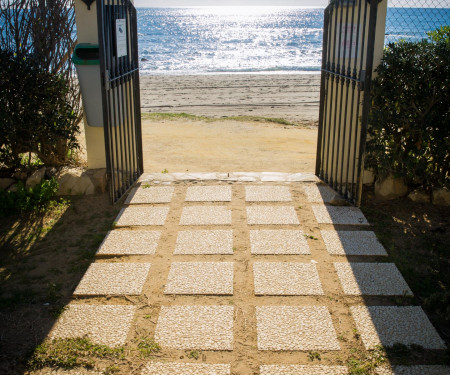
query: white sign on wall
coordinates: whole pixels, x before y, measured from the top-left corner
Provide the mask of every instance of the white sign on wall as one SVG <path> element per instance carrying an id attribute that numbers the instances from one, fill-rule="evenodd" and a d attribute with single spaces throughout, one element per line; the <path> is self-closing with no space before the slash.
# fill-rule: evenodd
<path id="1" fill-rule="evenodd" d="M 127 56 L 127 52 L 126 23 L 126 19 L 116 19 L 116 47 L 117 57 L 120 57 Z"/>

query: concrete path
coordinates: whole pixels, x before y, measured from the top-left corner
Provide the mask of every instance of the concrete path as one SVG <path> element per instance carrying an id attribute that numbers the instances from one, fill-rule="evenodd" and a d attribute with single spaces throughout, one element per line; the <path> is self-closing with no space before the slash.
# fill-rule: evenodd
<path id="1" fill-rule="evenodd" d="M 138 188 L 130 193 L 116 221 L 115 229 L 109 233 L 98 250 L 97 259 L 90 267 L 74 292 L 75 299 L 53 327 L 50 337 L 71 337 L 86 334 L 94 341 L 113 346 L 130 344 L 140 336 L 150 336 L 162 346 L 161 361 L 154 360 L 142 366 L 142 374 L 259 374 L 264 375 L 347 374 L 346 360 L 356 350 L 365 351 L 398 343 L 422 346 L 425 350 L 444 349 L 445 345 L 421 308 L 396 303 L 412 293 L 396 266 L 388 261 L 387 255 L 361 211 L 357 208 L 331 205 L 336 193 L 310 175 L 255 174 L 209 175 L 146 175 Z M 391 367 L 387 365 L 377 370 L 379 374 L 448 374 L 450 369 L 437 366 Z"/>

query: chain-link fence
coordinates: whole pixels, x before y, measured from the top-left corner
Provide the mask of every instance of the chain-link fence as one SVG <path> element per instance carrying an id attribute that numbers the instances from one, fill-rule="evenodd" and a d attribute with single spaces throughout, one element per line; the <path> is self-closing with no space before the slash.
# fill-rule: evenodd
<path id="1" fill-rule="evenodd" d="M 388 0 L 388 9 L 387 11 L 385 44 L 397 41 L 401 39 L 415 41 L 427 38 L 427 32 L 434 30 L 442 26 L 450 25 L 450 0 Z"/>

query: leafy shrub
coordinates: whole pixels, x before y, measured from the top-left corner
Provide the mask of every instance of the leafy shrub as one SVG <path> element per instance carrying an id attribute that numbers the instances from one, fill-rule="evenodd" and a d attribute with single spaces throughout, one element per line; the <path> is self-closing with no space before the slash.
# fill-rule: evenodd
<path id="1" fill-rule="evenodd" d="M 402 41 L 388 46 L 385 50 L 382 62 L 377 69 L 378 75 L 373 83 L 372 106 L 369 122 L 369 140 L 367 146 L 366 165 L 381 177 L 391 173 L 397 176 L 405 177 L 408 183 L 414 185 L 421 185 L 428 189 L 434 186 L 450 186 L 449 168 L 450 164 L 450 112 L 449 108 L 450 88 L 450 28 L 446 27 L 429 34 L 431 39 L 417 42 Z"/>
<path id="2" fill-rule="evenodd" d="M 67 163 L 68 151 L 78 147 L 76 136 L 80 130 L 76 120 L 76 115 L 67 97 L 69 84 L 62 77 L 44 70 L 28 55 L 17 55 L 8 51 L 0 50 L 0 95 L 0 122 L 1 126 L 0 139 L 0 162 L 9 167 L 19 167 L 23 153 L 34 152 L 45 165 L 58 166 Z"/>
<path id="3" fill-rule="evenodd" d="M 33 188 L 25 188 L 23 182 L 17 182 L 17 191 L 10 191 L 0 190 L 0 216 L 4 216 L 15 213 L 34 211 L 39 211 L 45 209 L 50 204 L 58 189 L 58 183 L 54 177 L 50 180 L 44 180 Z"/>

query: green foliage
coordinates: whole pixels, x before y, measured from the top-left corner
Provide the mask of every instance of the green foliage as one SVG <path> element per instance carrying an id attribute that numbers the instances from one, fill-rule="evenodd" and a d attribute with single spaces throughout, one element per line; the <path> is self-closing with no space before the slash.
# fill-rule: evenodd
<path id="1" fill-rule="evenodd" d="M 76 136 L 79 132 L 79 128 L 74 110 L 69 100 L 69 83 L 62 77 L 44 70 L 29 55 L 17 55 L 9 51 L 0 50 L 0 88 L 0 121 L 1 125 L 0 140 L 0 162 L 9 167 L 20 167 L 23 153 L 34 152 L 45 165 L 62 165 L 66 163 L 70 150 L 78 147 Z"/>
<path id="2" fill-rule="evenodd" d="M 377 69 L 378 75 L 372 85 L 372 107 L 369 123 L 369 137 L 366 162 L 367 166 L 374 170 L 375 174 L 382 177 L 392 173 L 397 176 L 405 177 L 408 183 L 414 185 L 421 185 L 428 189 L 434 186 L 450 186 L 449 168 L 450 164 L 450 112 L 449 108 L 450 86 L 450 31 L 448 27 L 430 33 L 431 40 L 416 42 L 401 41 L 390 45 L 385 49 L 383 60 Z"/>
<path id="3" fill-rule="evenodd" d="M 143 337 L 139 339 L 137 347 L 141 355 L 141 356 L 146 357 L 150 356 L 160 351 L 161 349 L 160 345 L 152 339 L 147 337 Z"/>
<path id="4" fill-rule="evenodd" d="M 92 343 L 88 338 L 69 338 L 67 339 L 56 339 L 52 341 L 47 341 L 42 344 L 37 346 L 28 364 L 31 369 L 37 369 L 45 367 L 59 367 L 65 369 L 69 369 L 80 366 L 90 367 L 94 367 L 94 358 L 116 358 L 121 359 L 124 355 L 124 349 L 120 347 L 118 348 L 111 348 L 105 345 L 100 345 Z"/>
<path id="5" fill-rule="evenodd" d="M 19 181 L 17 184 L 17 191 L 10 191 L 0 190 L 0 216 L 6 216 L 11 214 L 34 211 L 35 212 L 44 210 L 52 203 L 52 199 L 55 195 L 59 186 L 55 178 L 50 179 L 52 180 L 44 180 L 33 188 L 25 188 L 23 182 Z"/>

